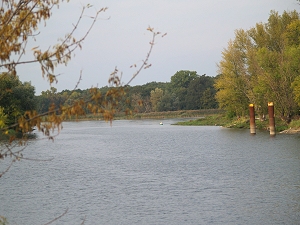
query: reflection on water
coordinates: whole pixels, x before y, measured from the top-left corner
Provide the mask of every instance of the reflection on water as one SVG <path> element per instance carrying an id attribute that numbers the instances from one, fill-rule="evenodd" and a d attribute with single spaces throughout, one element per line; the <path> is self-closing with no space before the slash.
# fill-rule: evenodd
<path id="1" fill-rule="evenodd" d="M 15 164 L 8 174 L 0 179 L 0 214 L 7 216 L 11 224 L 42 224 L 47 222 L 69 209 L 68 214 L 53 224 L 80 224 L 82 219 L 86 217 L 85 224 L 290 224 L 299 224 L 300 218 L 300 135 L 287 135 L 281 134 L 271 138 L 267 132 L 258 132 L 256 136 L 251 136 L 248 130 L 227 129 L 219 127 L 194 127 L 170 126 L 177 120 L 163 120 L 164 125 L 160 125 L 158 120 L 141 120 L 139 121 L 115 121 L 112 126 L 101 121 L 65 123 L 63 131 L 54 142 L 44 141 L 31 142 L 26 151 L 27 157 L 48 158 L 54 157 L 54 160 L 47 162 L 22 161 Z"/>

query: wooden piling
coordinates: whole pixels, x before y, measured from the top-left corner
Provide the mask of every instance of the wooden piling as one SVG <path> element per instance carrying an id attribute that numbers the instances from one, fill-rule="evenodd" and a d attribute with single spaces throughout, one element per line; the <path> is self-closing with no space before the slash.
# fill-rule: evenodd
<path id="1" fill-rule="evenodd" d="M 250 134 L 256 134 L 256 128 L 255 119 L 255 115 L 254 104 L 250 104 L 249 107 L 250 123 Z"/>
<path id="2" fill-rule="evenodd" d="M 269 102 L 268 105 L 269 121 L 269 126 L 270 134 L 271 136 L 275 136 L 276 135 L 275 126 L 275 121 L 274 110 L 274 106 L 273 102 Z"/>

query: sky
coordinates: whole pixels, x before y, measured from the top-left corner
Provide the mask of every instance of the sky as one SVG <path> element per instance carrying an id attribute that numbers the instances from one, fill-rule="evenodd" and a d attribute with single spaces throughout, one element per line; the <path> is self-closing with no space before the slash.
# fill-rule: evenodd
<path id="1" fill-rule="evenodd" d="M 73 25 L 77 20 L 84 5 L 89 4 L 93 6 L 88 8 L 82 21 L 75 34 L 77 38 L 84 35 L 92 21 L 89 16 L 93 16 L 96 10 L 108 6 L 106 12 L 100 14 L 98 19 L 92 30 L 84 41 L 81 50 L 77 50 L 74 56 L 67 66 L 59 66 L 56 70 L 56 74 L 61 74 L 58 78 L 58 83 L 53 85 L 58 91 L 74 89 L 82 72 L 82 78 L 77 88 L 84 89 L 97 86 L 102 87 L 108 85 L 108 78 L 111 72 L 117 67 L 122 74 L 122 82 L 126 84 L 137 70 L 129 67 L 134 64 L 141 65 L 148 52 L 152 35 L 147 29 L 149 26 L 162 33 L 167 33 L 165 37 L 157 36 L 154 47 L 149 60 L 152 66 L 142 71 L 130 84 L 132 86 L 145 84 L 152 81 L 161 82 L 170 82 L 171 77 L 178 71 L 183 70 L 196 71 L 198 75 L 205 74 L 211 76 L 217 75 L 217 65 L 221 58 L 221 53 L 227 46 L 229 40 L 234 38 L 234 30 L 243 29 L 247 30 L 259 23 L 266 23 L 272 9 L 281 13 L 285 10 L 290 11 L 295 9 L 299 11 L 300 7 L 296 0 L 170 0 L 72 0 L 68 3 L 61 3 L 59 9 L 54 9 L 51 19 L 47 22 L 47 26 L 41 25 L 40 34 L 36 37 L 36 41 L 30 41 L 26 57 L 31 58 L 32 53 L 31 48 L 39 46 L 45 49 L 52 45 L 57 43 L 58 38 L 62 37 L 73 29 Z M 17 70 L 19 76 L 22 81 L 29 81 L 35 86 L 37 95 L 50 88 L 47 80 L 43 79 L 38 65 L 20 66 Z"/>

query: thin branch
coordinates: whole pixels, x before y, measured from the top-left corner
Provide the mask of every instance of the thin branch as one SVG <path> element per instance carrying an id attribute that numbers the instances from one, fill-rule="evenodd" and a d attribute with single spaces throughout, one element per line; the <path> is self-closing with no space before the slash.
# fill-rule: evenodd
<path id="1" fill-rule="evenodd" d="M 140 67 L 135 74 L 133 74 L 132 78 L 125 84 L 128 85 L 132 82 L 132 81 L 141 71 L 144 67 L 146 67 L 148 61 L 150 57 L 150 55 L 152 51 L 154 44 L 155 38 L 157 34 L 158 33 L 156 33 L 152 31 L 153 33 L 152 41 L 150 43 L 150 48 L 146 56 L 146 58 L 143 62 L 143 63 Z"/>
<path id="2" fill-rule="evenodd" d="M 77 89 L 79 85 L 81 80 L 82 80 L 82 69 L 80 72 L 79 78 L 75 86 L 72 91 L 71 91 L 69 95 L 66 99 L 65 102 L 70 99 L 71 96 L 73 92 Z"/>
<path id="3" fill-rule="evenodd" d="M 84 225 L 86 218 L 85 216 L 81 224 L 79 225 Z"/>
<path id="4" fill-rule="evenodd" d="M 48 225 L 56 221 L 67 214 L 68 210 L 67 208 L 64 213 L 59 216 L 55 218 L 49 222 L 43 225 Z"/>
<path id="5" fill-rule="evenodd" d="M 20 26 L 22 26 L 23 23 L 27 18 L 36 6 L 38 3 L 36 2 L 31 8 L 27 14 L 20 22 Z M 17 6 L 16 10 L 9 20 L 4 23 L 5 24 L 9 24 L 14 16 L 16 15 L 21 6 L 19 6 L 23 3 L 21 2 L 18 3 L 21 4 Z M 11 35 L 16 31 L 17 27 L 16 27 L 12 30 Z M 7 36 L 6 40 L 4 41 L 7 41 L 8 40 L 10 36 Z M 30 3 L 28 2 L 26 3 L 24 4 L 26 4 Z"/>
<path id="6" fill-rule="evenodd" d="M 143 68 L 148 68 L 149 66 L 147 63 L 149 59 L 154 45 L 155 37 L 159 34 L 161 33 L 157 32 L 154 32 L 152 28 L 149 27 L 148 30 L 149 30 L 153 33 L 152 40 L 150 43 L 150 48 L 143 63 L 137 71 L 132 77 L 126 84 L 127 85 L 129 85 L 136 76 L 140 73 Z M 70 106 L 64 109 L 63 109 L 60 107 L 46 112 L 35 116 L 31 118 L 25 120 L 24 122 L 29 122 L 35 119 L 45 116 L 49 114 L 58 112 L 59 111 L 66 111 L 72 108 L 74 106 Z M 20 123 L 16 123 L 14 124 L 13 124 L 4 128 L 0 129 L 0 131 L 4 131 L 18 126 L 19 124 Z M 77 87 L 81 79 L 81 75 L 80 74 L 79 80 L 76 85 Z M 92 98 L 91 100 L 85 101 L 84 102 L 84 103 L 88 103 L 93 101 Z M 97 12 L 99 13 L 105 10 L 105 8 Z M 91 31 L 92 25 L 88 31 L 89 33 L 90 29 Z M 94 24 L 96 20 L 96 17 L 93 23 Z M 167 34 L 165 34 L 161 36 L 163 37 Z M 85 37 L 86 37 L 88 33 L 84 36 Z"/>
<path id="7" fill-rule="evenodd" d="M 6 169 L 6 170 L 1 173 L 0 174 L 0 178 L 7 172 L 8 172 L 12 165 L 15 161 L 13 159 L 10 164 Z"/>
<path id="8" fill-rule="evenodd" d="M 70 44 L 70 45 L 65 46 L 65 49 L 69 49 L 67 50 L 69 51 L 60 57 L 63 58 L 75 51 L 79 46 L 80 48 L 80 43 L 84 41 L 89 34 L 91 30 L 96 22 L 100 12 L 105 12 L 107 8 L 103 8 L 99 10 L 98 10 L 95 16 L 89 18 L 93 18 L 93 21 L 89 27 L 89 28 L 83 37 L 79 40 Z M 2 67 L 14 66 L 22 64 L 29 64 L 33 63 L 40 62 L 43 68 L 49 73 L 47 68 L 43 65 L 41 61 L 37 59 L 33 59 L 35 60 L 22 61 L 21 63 L 18 59 L 18 62 L 9 63 L 3 64 L 0 65 L 0 69 Z M 79 24 L 82 19 L 84 11 L 87 8 L 83 7 L 81 14 L 77 22 L 71 32 L 63 41 L 60 45 L 61 46 L 65 44 L 72 36 L 72 35 L 78 27 Z M 51 60 L 52 62 L 55 62 L 59 60 L 55 59 L 50 59 L 55 56 L 57 52 L 57 50 L 56 50 L 46 58 L 42 60 L 44 61 Z"/>
<path id="9" fill-rule="evenodd" d="M 19 154 L 23 151 L 24 151 L 27 146 L 24 146 L 22 149 L 15 152 L 12 151 L 13 146 L 11 149 L 6 143 L 5 146 L 8 150 L 7 153 L 11 153 L 9 154 L 15 157 L 15 159 L 19 160 L 17 159 L 22 159 L 32 161 L 40 161 L 42 162 L 51 161 L 55 158 L 44 159 L 40 159 L 28 158 L 21 156 L 23 155 L 18 156 L 17 154 Z"/>

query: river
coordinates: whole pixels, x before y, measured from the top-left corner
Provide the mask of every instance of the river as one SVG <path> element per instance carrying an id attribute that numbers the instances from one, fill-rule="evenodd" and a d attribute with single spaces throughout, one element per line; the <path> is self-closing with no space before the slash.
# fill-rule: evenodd
<path id="1" fill-rule="evenodd" d="M 158 120 L 137 120 L 135 121 L 114 121 L 112 126 L 102 121 L 66 122 L 63 129 L 53 142 L 48 140 L 30 141 L 24 152 L 24 157 L 39 159 L 53 159 L 49 161 L 34 161 L 22 160 L 16 163 L 0 180 L 0 214 L 6 217 L 10 225 L 31 225 L 44 224 L 68 210 L 67 214 L 52 224 L 80 224 L 85 219 L 85 225 L 106 224 L 146 224 L 165 225 L 200 224 L 245 225 L 262 224 L 266 225 L 287 224 L 300 224 L 300 135 L 279 134 L 272 138 L 266 131 L 259 131 L 252 137 L 247 129 L 228 129 L 215 126 L 172 126 L 178 120 L 164 120 L 162 126 Z M 5 162 L 1 161 L 0 168 L 2 172 Z"/>

